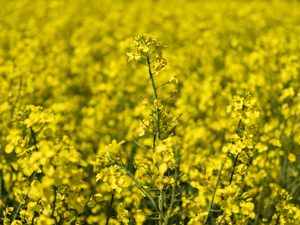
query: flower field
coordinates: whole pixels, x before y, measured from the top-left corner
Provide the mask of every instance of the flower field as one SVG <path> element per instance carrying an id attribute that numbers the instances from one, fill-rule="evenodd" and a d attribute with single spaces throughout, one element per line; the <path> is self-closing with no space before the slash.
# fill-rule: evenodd
<path id="1" fill-rule="evenodd" d="M 53 1 L 39 0 L 4 1 L 0 10 L 0 224 L 9 225 L 113 225 L 205 225 L 221 224 L 238 225 L 300 225 L 300 54 L 300 1 L 270 0 L 256 1 L 136 0 Z"/>

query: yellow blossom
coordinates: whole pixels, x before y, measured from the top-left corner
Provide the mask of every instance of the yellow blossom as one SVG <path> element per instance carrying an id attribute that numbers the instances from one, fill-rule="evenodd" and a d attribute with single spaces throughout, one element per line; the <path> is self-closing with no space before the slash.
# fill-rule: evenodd
<path id="1" fill-rule="evenodd" d="M 168 82 L 168 83 L 172 83 L 175 84 L 173 85 L 178 84 L 178 79 L 176 77 L 175 75 L 175 77 L 171 77 L 169 81 Z"/>
<path id="2" fill-rule="evenodd" d="M 124 205 L 122 204 L 124 203 L 120 203 L 118 206 L 117 211 L 117 215 L 118 213 L 117 219 L 125 224 L 128 224 L 129 222 L 128 215 L 129 217 L 129 211 L 125 209 Z"/>
<path id="3" fill-rule="evenodd" d="M 147 99 L 143 99 L 142 105 L 143 103 L 143 108 L 144 108 L 149 105 L 149 100 Z"/>
<path id="4" fill-rule="evenodd" d="M 129 62 L 133 59 L 137 60 L 137 61 L 141 59 L 141 54 L 137 52 L 138 53 L 127 53 L 127 54 L 129 57 L 128 62 Z"/>
<path id="5" fill-rule="evenodd" d="M 154 106 L 158 109 L 162 109 L 163 107 L 163 106 L 160 101 L 161 100 L 156 99 L 154 102 Z"/>
<path id="6" fill-rule="evenodd" d="M 145 215 L 142 210 L 137 210 L 135 216 L 134 214 L 135 221 L 137 224 L 138 225 L 142 225 L 143 223 L 146 219 Z"/>
<path id="7" fill-rule="evenodd" d="M 171 93 L 171 97 L 174 98 L 180 98 L 180 95 L 178 90 L 174 89 L 173 89 Z"/>
<path id="8" fill-rule="evenodd" d="M 292 163 L 296 161 L 296 155 L 295 155 L 291 153 L 289 153 L 288 158 L 288 160 Z"/>
<path id="9" fill-rule="evenodd" d="M 5 211 L 7 215 L 11 215 L 14 209 L 14 207 L 8 207 L 8 205 L 5 209 Z"/>

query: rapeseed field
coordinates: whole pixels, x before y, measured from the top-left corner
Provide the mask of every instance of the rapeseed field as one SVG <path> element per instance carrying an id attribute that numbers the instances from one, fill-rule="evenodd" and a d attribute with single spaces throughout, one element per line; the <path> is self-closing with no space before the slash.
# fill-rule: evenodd
<path id="1" fill-rule="evenodd" d="M 122 225 L 211 225 L 215 224 L 244 225 L 300 225 L 300 67 L 300 1 L 270 0 L 231 1 L 137 0 L 127 1 L 95 0 L 91 1 L 47 0 L 1 0 L 0 12 L 0 224 L 9 225 Z"/>

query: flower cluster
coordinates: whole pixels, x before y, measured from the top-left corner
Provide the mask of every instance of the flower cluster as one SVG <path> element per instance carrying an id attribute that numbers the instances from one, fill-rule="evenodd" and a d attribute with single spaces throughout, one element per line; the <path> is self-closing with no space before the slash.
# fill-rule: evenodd
<path id="1" fill-rule="evenodd" d="M 170 96 L 161 100 L 158 98 L 157 89 L 167 84 L 173 83 L 174 85 L 178 84 L 178 80 L 176 77 L 172 77 L 168 82 L 166 82 L 159 86 L 156 86 L 154 82 L 154 75 L 159 73 L 167 65 L 166 61 L 163 57 L 162 52 L 162 48 L 167 46 L 163 46 L 161 42 L 157 40 L 157 37 L 149 34 L 142 34 L 134 39 L 136 53 L 126 53 L 129 57 L 129 62 L 131 59 L 135 59 L 148 67 L 151 83 L 153 90 L 153 95 L 154 101 L 152 105 L 150 104 L 148 99 L 142 99 L 143 107 L 149 106 L 153 108 L 150 115 L 151 117 L 149 120 L 141 119 L 140 127 L 138 131 L 140 136 L 142 136 L 146 133 L 150 134 L 156 138 L 160 139 L 160 135 L 166 133 L 168 129 L 178 125 L 178 120 L 180 116 L 175 116 L 174 117 L 172 113 L 168 113 L 163 110 L 163 106 L 162 101 L 163 101 L 171 97 L 175 98 L 180 97 L 179 93 L 179 89 L 173 89 Z M 157 65 L 152 65 L 155 61 Z M 155 146 L 155 140 L 154 143 Z"/>
<path id="2" fill-rule="evenodd" d="M 114 166 L 107 167 L 101 170 L 96 176 L 96 181 L 97 181 L 101 180 L 109 186 L 114 190 L 116 190 L 119 194 L 122 190 L 122 188 L 127 187 L 130 185 L 125 181 L 124 176 L 125 178 L 125 173 L 118 165 L 114 165 Z"/>
<path id="3" fill-rule="evenodd" d="M 128 62 L 134 59 L 137 61 L 146 63 L 150 66 L 151 63 L 155 61 L 156 63 L 155 65 L 151 65 L 151 70 L 152 72 L 157 74 L 162 70 L 164 69 L 167 64 L 166 60 L 163 57 L 162 52 L 162 48 L 167 46 L 163 46 L 161 42 L 156 39 L 158 38 L 154 36 L 149 34 L 143 34 L 135 38 L 134 42 L 136 51 L 133 53 L 128 53 L 126 54 L 130 57 L 129 58 Z M 150 57 L 153 56 L 153 58 Z"/>
<path id="4" fill-rule="evenodd" d="M 278 224 L 298 224 L 300 221 L 300 208 L 291 203 L 292 198 L 288 192 L 277 184 L 271 182 L 270 187 L 272 191 L 270 197 L 267 201 L 265 207 L 266 210 L 275 206 L 276 212 L 270 219 L 269 224 L 275 225 Z M 268 219 L 264 217 L 263 222 L 268 222 Z"/>

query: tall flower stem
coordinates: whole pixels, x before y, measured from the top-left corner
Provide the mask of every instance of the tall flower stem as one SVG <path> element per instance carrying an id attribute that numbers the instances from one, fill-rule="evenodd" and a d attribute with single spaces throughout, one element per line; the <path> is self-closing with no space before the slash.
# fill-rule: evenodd
<path id="1" fill-rule="evenodd" d="M 56 204 L 56 193 L 57 189 L 54 185 L 53 187 L 54 194 L 53 207 L 51 217 L 52 218 L 55 220 L 55 225 L 57 224 L 56 217 L 54 215 Z"/>
<path id="2" fill-rule="evenodd" d="M 206 223 L 209 216 L 209 214 L 211 210 L 213 203 L 215 194 L 217 189 L 221 174 L 224 164 L 223 162 L 222 165 L 219 171 L 218 177 L 216 182 L 212 196 L 212 198 L 208 209 L 208 213 L 205 218 L 204 223 Z"/>
<path id="3" fill-rule="evenodd" d="M 168 225 L 170 220 L 171 215 L 174 205 L 176 198 L 176 191 L 177 183 L 179 176 L 179 168 L 180 158 L 179 156 L 175 165 L 175 169 L 174 182 L 174 186 L 172 191 L 171 202 L 169 209 L 169 213 L 166 219 L 165 225 Z"/>
<path id="4" fill-rule="evenodd" d="M 111 200 L 111 204 L 110 204 L 107 218 L 106 225 L 108 225 L 111 214 L 113 201 L 115 192 L 115 189 L 113 189 Z"/>
<path id="5" fill-rule="evenodd" d="M 157 96 L 156 87 L 154 81 L 152 71 L 151 73 L 150 57 L 147 51 L 146 53 L 147 61 L 149 73 L 152 86 L 154 95 L 154 100 L 157 100 Z M 160 139 L 160 135 L 159 118 L 160 120 L 159 116 L 159 112 L 157 107 L 156 109 L 156 135 L 154 135 L 154 141 L 153 146 L 155 146 L 155 138 Z"/>
<path id="6" fill-rule="evenodd" d="M 231 185 L 232 182 L 235 169 L 238 158 L 238 157 L 240 153 L 238 153 L 235 159 L 232 171 L 230 179 L 230 181 L 229 185 Z"/>
<path id="7" fill-rule="evenodd" d="M 153 90 L 154 96 L 154 100 L 155 100 L 159 99 L 157 97 L 156 87 L 154 81 L 152 71 L 151 73 L 150 57 L 147 51 L 146 53 L 147 61 L 150 78 Z M 156 137 L 159 141 L 160 137 L 160 128 L 159 124 L 160 120 L 158 108 L 156 107 L 155 106 L 156 114 L 156 133 L 154 135 L 153 144 L 153 148 L 155 147 L 155 143 Z M 163 212 L 163 208 L 160 209 L 160 213 L 159 224 L 162 225 L 163 223 L 164 217 Z M 160 194 L 159 198 L 162 199 L 163 197 L 161 191 Z"/>

